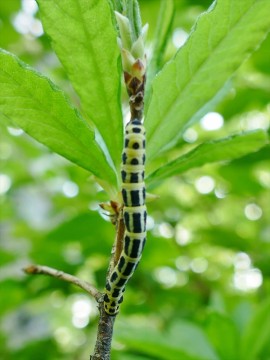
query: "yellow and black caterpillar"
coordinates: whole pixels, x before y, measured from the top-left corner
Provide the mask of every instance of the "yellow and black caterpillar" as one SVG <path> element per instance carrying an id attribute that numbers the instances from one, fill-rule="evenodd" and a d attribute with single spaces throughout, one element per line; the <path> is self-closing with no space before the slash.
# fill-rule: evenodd
<path id="1" fill-rule="evenodd" d="M 124 241 L 124 246 L 118 261 L 110 276 L 106 285 L 106 292 L 104 298 L 104 305 L 106 313 L 110 315 L 116 315 L 119 309 L 119 305 L 123 300 L 123 294 L 125 290 L 125 286 L 127 282 L 132 275 L 139 263 L 146 240 L 146 219 L 147 215 L 145 203 L 145 188 L 144 179 L 145 157 L 145 129 L 140 120 L 134 119 L 127 124 L 125 129 L 124 150 L 122 156 L 122 161 L 121 172 L 122 182 L 123 214 L 125 226 Z"/>

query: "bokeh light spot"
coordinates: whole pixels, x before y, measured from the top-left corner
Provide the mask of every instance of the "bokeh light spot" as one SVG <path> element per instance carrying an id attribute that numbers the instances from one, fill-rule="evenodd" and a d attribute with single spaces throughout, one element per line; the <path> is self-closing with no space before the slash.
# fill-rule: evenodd
<path id="1" fill-rule="evenodd" d="M 216 112 L 209 112 L 201 119 L 200 124 L 202 128 L 208 131 L 212 131 L 220 129 L 223 126 L 224 122 L 222 115 Z"/>
<path id="2" fill-rule="evenodd" d="M 184 141 L 188 142 L 189 143 L 194 143 L 198 138 L 198 134 L 196 130 L 192 128 L 188 128 L 183 134 L 183 137 Z"/>
<path id="3" fill-rule="evenodd" d="M 27 11 L 19 11 L 12 19 L 12 23 L 14 27 L 17 32 L 23 35 L 27 35 L 29 34 L 34 36 L 35 37 L 40 37 L 44 32 L 41 21 L 38 19 L 34 18 L 34 17 L 30 10 L 26 7 Z M 28 0 L 24 2 L 27 4 Z"/>
<path id="4" fill-rule="evenodd" d="M 227 195 L 227 190 L 224 188 L 218 187 L 220 188 L 216 188 L 214 192 L 216 196 L 218 199 L 222 199 L 226 197 Z"/>
<path id="5" fill-rule="evenodd" d="M 184 30 L 180 28 L 176 28 L 173 33 L 173 35 L 172 40 L 175 47 L 178 48 L 182 46 L 183 46 L 186 41 L 188 37 L 188 33 Z"/>
<path id="6" fill-rule="evenodd" d="M 258 175 L 259 181 L 262 186 L 269 189 L 270 187 L 270 171 L 265 170 L 261 170 Z"/>
<path id="7" fill-rule="evenodd" d="M 169 267 L 162 267 L 155 270 L 155 278 L 162 284 L 166 287 L 172 287 L 176 285 L 177 281 L 177 275 L 174 269 L 173 269 Z"/>
<path id="8" fill-rule="evenodd" d="M 72 306 L 72 324 L 77 328 L 83 328 L 87 326 L 90 320 L 90 316 L 93 312 L 93 305 L 91 301 L 88 298 L 84 297 L 78 297 L 74 302 Z"/>
<path id="9" fill-rule="evenodd" d="M 190 262 L 191 264 L 190 258 L 186 256 L 181 256 L 177 258 L 175 262 L 177 268 L 181 271 L 188 271 L 190 267 Z"/>
<path id="10" fill-rule="evenodd" d="M 7 127 L 7 129 L 10 135 L 17 137 L 17 136 L 21 136 L 24 132 L 22 129 L 18 128 L 11 127 Z"/>
<path id="11" fill-rule="evenodd" d="M 191 232 L 187 229 L 184 227 L 180 225 L 177 225 L 176 228 L 176 241 L 179 245 L 183 246 L 186 245 L 191 242 Z"/>
<path id="12" fill-rule="evenodd" d="M 162 222 L 164 223 L 161 223 L 158 227 L 158 231 L 161 236 L 165 238 L 172 238 L 174 234 L 174 230 L 172 226 L 168 223 Z"/>
<path id="13" fill-rule="evenodd" d="M 196 258 L 193 260 L 192 261 L 190 266 L 192 271 L 196 273 L 202 273 L 206 271 L 208 267 L 208 262 L 205 258 L 199 257 L 201 258 Z"/>
<path id="14" fill-rule="evenodd" d="M 71 198 L 75 197 L 77 196 L 79 192 L 79 188 L 77 184 L 71 181 L 67 181 L 63 183 L 62 189 L 63 193 L 66 197 Z"/>
<path id="15" fill-rule="evenodd" d="M 248 220 L 255 221 L 261 218 L 261 217 L 263 213 L 262 209 L 256 204 L 255 203 L 251 203 L 247 205 L 246 206 L 244 210 L 245 215 Z"/>
<path id="16" fill-rule="evenodd" d="M 0 194 L 4 194 L 10 189 L 11 185 L 12 184 L 11 179 L 8 175 L 4 174 L 0 174 Z"/>
<path id="17" fill-rule="evenodd" d="M 255 290 L 261 286 L 263 282 L 262 272 L 258 269 L 254 268 L 253 269 L 249 269 L 244 271 L 238 271 L 234 274 L 233 283 L 235 288 L 242 291 L 248 291 Z"/>
<path id="18" fill-rule="evenodd" d="M 209 176 L 203 176 L 198 179 L 197 179 L 195 183 L 195 187 L 198 192 L 202 194 L 206 194 L 210 193 L 214 190 L 215 184 L 215 182 L 213 178 Z"/>
<path id="19" fill-rule="evenodd" d="M 155 224 L 154 218 L 152 216 L 148 215 L 147 218 L 146 228 L 147 230 L 148 231 L 153 229 Z"/>
<path id="20" fill-rule="evenodd" d="M 22 8 L 24 12 L 30 15 L 35 15 L 38 10 L 38 6 L 35 0 L 22 0 Z"/>
<path id="21" fill-rule="evenodd" d="M 242 252 L 237 254 L 236 255 L 234 261 L 234 266 L 236 270 L 246 270 L 250 268 L 251 264 L 251 260 L 248 254 Z"/>

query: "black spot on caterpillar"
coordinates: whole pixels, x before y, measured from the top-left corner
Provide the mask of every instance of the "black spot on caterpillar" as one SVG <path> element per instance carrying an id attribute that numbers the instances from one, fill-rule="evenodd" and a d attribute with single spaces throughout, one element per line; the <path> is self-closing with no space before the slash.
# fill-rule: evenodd
<path id="1" fill-rule="evenodd" d="M 107 314 L 112 315 L 116 315 L 119 309 L 119 306 L 123 300 L 123 294 L 125 290 L 125 286 L 127 282 L 132 275 L 139 263 L 146 240 L 146 219 L 147 215 L 145 203 L 144 165 L 145 163 L 145 130 L 143 125 L 137 118 L 127 123 L 125 131 L 124 148 L 122 155 L 122 161 L 121 172 L 122 182 L 123 214 L 125 226 L 124 245 L 122 252 L 116 265 L 106 285 L 106 292 L 104 298 L 104 307 Z"/>

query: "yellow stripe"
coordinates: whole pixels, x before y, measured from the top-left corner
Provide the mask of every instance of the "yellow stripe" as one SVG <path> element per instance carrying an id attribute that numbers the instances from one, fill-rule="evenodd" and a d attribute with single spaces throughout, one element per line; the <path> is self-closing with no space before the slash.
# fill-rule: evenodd
<path id="1" fill-rule="evenodd" d="M 135 165 L 126 164 L 122 164 L 121 167 L 121 169 L 125 171 L 130 173 L 133 172 L 131 173 L 138 172 L 143 172 L 145 168 L 145 165 L 141 164 Z"/>
<path id="2" fill-rule="evenodd" d="M 124 211 L 129 213 L 130 214 L 137 213 L 141 213 L 145 211 L 146 211 L 146 207 L 145 205 L 141 205 L 141 206 L 130 207 L 126 206 L 124 209 Z"/>
<path id="3" fill-rule="evenodd" d="M 128 191 L 134 190 L 143 191 L 144 187 L 144 182 L 140 182 L 136 183 L 124 183 L 122 184 L 122 188 L 127 190 Z"/>

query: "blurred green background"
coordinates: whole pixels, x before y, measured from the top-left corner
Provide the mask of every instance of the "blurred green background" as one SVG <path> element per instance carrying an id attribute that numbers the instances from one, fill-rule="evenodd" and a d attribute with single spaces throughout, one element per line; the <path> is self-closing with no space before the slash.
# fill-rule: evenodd
<path id="1" fill-rule="evenodd" d="M 249 360 L 270 360 L 270 147 L 266 146 L 258 152 L 231 162 L 202 167 L 166 181 L 153 191 L 160 197 L 149 205 L 148 240 L 141 264 L 128 286 L 116 324 L 112 360 L 179 359 L 216 359 L 237 360 L 250 347 Z M 98 313 L 95 302 L 80 290 L 71 285 L 44 276 L 28 277 L 20 270 L 29 263 L 39 263 L 66 271 L 103 288 L 114 230 L 107 217 L 100 213 L 98 203 L 108 200 L 88 173 L 51 152 L 0 117 L 0 160 L 1 230 L 0 251 L 0 359 L 9 360 L 40 359 L 44 360 L 75 359 L 88 359 L 95 342 Z M 245 130 L 264 129 L 270 132 L 270 36 L 239 70 L 231 81 L 230 89 L 221 103 L 185 133 L 175 152 L 179 154 L 206 140 L 214 139 Z M 12 52 L 50 78 L 67 92 L 77 106 L 78 100 L 42 29 L 35 0 L 0 1 L 0 46 Z M 211 1 L 178 0 L 171 39 L 166 56 L 168 60 L 184 42 L 198 15 L 209 7 Z M 159 10 L 160 0 L 140 0 L 143 22 L 149 22 L 149 54 Z"/>

